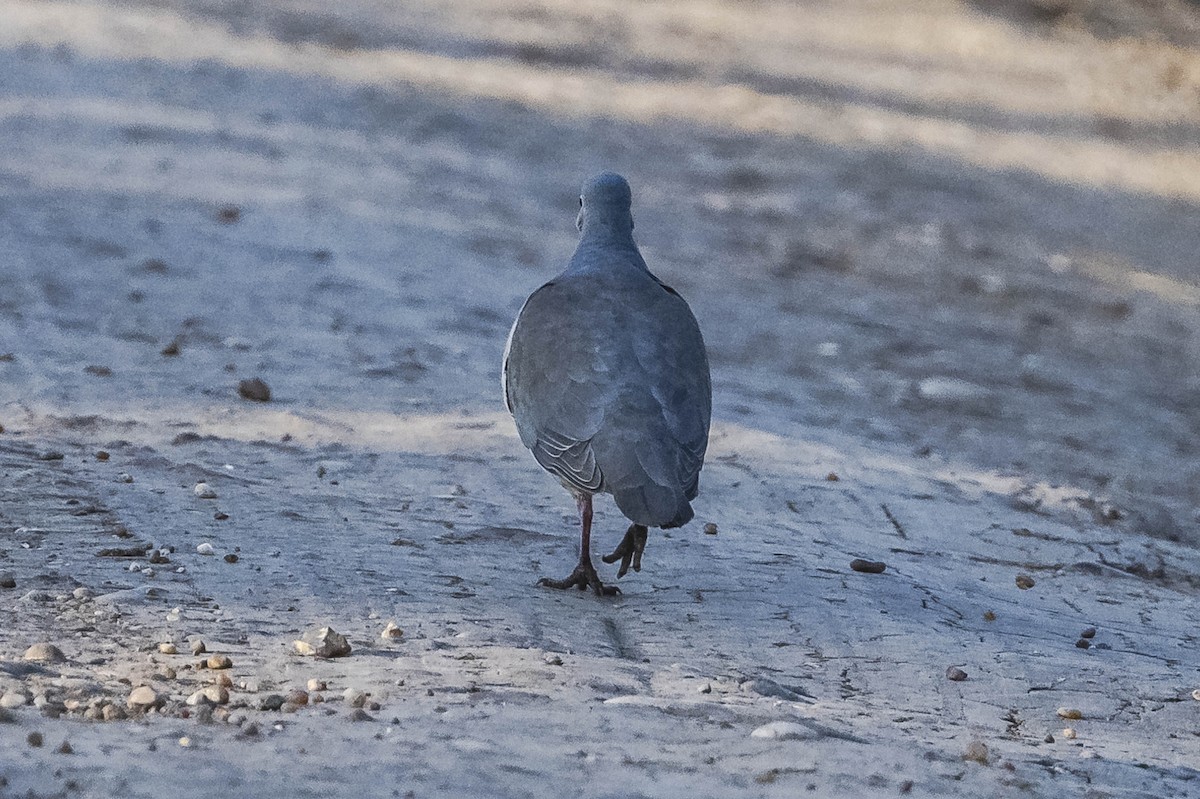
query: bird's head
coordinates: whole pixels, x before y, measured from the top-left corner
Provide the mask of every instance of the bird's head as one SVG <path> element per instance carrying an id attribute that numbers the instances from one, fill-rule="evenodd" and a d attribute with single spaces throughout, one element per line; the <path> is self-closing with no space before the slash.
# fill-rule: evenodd
<path id="1" fill-rule="evenodd" d="M 604 172 L 587 181 L 583 186 L 580 197 L 580 208 L 577 220 L 577 227 L 581 232 L 594 228 L 629 233 L 633 228 L 633 221 L 631 213 L 631 189 L 625 178 L 615 172 Z"/>

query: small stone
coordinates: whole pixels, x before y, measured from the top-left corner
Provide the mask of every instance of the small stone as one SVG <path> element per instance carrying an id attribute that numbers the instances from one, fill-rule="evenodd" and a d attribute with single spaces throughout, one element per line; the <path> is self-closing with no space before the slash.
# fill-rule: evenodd
<path id="1" fill-rule="evenodd" d="M 817 737 L 817 733 L 809 728 L 797 723 L 788 721 L 775 721 L 758 727 L 751 732 L 751 738 L 782 740 L 792 740 L 813 738 Z"/>
<path id="2" fill-rule="evenodd" d="M 233 685 L 233 681 L 229 674 L 223 672 L 217 675 L 215 683 L 217 685 L 226 688 L 231 688 Z"/>
<path id="3" fill-rule="evenodd" d="M 160 350 L 160 354 L 167 357 L 172 357 L 180 355 L 182 341 L 180 337 L 176 337 Z"/>
<path id="4" fill-rule="evenodd" d="M 16 581 L 12 574 L 0 574 L 0 588 L 7 589 L 11 589 L 16 587 Z"/>
<path id="5" fill-rule="evenodd" d="M 332 658 L 348 656 L 352 651 L 350 644 L 344 636 L 338 633 L 330 627 L 324 627 L 317 631 L 313 645 L 313 655 L 322 658 Z"/>
<path id="6" fill-rule="evenodd" d="M 879 561 L 873 561 L 862 559 L 853 559 L 848 566 L 854 571 L 863 573 L 878 574 L 883 573 L 886 568 L 886 563 Z"/>
<path id="7" fill-rule="evenodd" d="M 989 761 L 989 751 L 987 746 L 981 741 L 975 740 L 969 743 L 963 755 L 963 759 L 979 763 L 982 765 L 987 765 Z"/>
<path id="8" fill-rule="evenodd" d="M 201 692 L 210 703 L 216 705 L 224 705 L 229 702 L 230 696 L 228 689 L 224 686 L 220 685 L 213 685 L 202 689 Z"/>
<path id="9" fill-rule="evenodd" d="M 259 402 L 268 402 L 271 398 L 271 392 L 269 387 L 262 379 L 257 378 L 244 379 L 239 382 L 238 391 L 241 397 L 248 400 Z"/>
<path id="10" fill-rule="evenodd" d="M 286 697 L 279 694 L 269 694 L 261 699 L 259 703 L 259 709 L 263 711 L 278 711 L 286 701 Z"/>
<path id="11" fill-rule="evenodd" d="M 55 645 L 43 642 L 34 644 L 27 649 L 22 658 L 27 661 L 35 661 L 56 663 L 63 662 L 67 659 L 62 651 Z"/>
<path id="12" fill-rule="evenodd" d="M 100 450 L 95 453 L 96 460 L 101 461 L 108 461 L 110 457 L 110 453 L 104 450 Z"/>
<path id="13" fill-rule="evenodd" d="M 1063 729 L 1061 733 L 1062 737 L 1069 740 L 1073 740 L 1077 737 L 1077 733 L 1075 729 L 1069 727 Z"/>
<path id="14" fill-rule="evenodd" d="M 160 654 L 169 655 L 174 655 L 178 654 L 178 650 L 175 644 L 167 642 L 158 644 L 158 650 Z"/>
<path id="15" fill-rule="evenodd" d="M 197 553 L 203 555 L 210 556 L 215 554 L 215 550 L 212 544 L 208 542 L 204 542 L 196 546 Z"/>
<path id="16" fill-rule="evenodd" d="M 718 527 L 715 523 L 709 522 L 704 524 L 703 530 L 704 534 L 714 536 L 718 534 Z"/>
<path id="17" fill-rule="evenodd" d="M 52 461 L 63 460 L 65 456 L 62 452 L 50 450 L 52 451 L 41 452 L 38 456 L 39 459 L 45 461 Z"/>
<path id="18" fill-rule="evenodd" d="M 235 205 L 223 205 L 218 210 L 216 216 L 217 220 L 224 224 L 233 224 L 239 222 L 241 215 L 241 211 L 239 207 Z"/>
<path id="19" fill-rule="evenodd" d="M 315 648 L 310 644 L 302 640 L 294 640 L 293 645 L 294 651 L 298 654 L 304 656 L 313 656 L 315 653 Z"/>
<path id="20" fill-rule="evenodd" d="M 214 520 L 221 521 L 228 520 L 230 517 L 230 515 L 224 512 L 219 511 L 214 514 Z"/>
<path id="21" fill-rule="evenodd" d="M 1090 639 L 1094 638 L 1097 632 L 1096 627 L 1086 627 L 1080 634 L 1080 638 L 1086 639 Z"/>
<path id="22" fill-rule="evenodd" d="M 1055 737 L 1051 734 L 1047 734 L 1044 739 L 1045 743 L 1051 744 L 1055 743 Z"/>
<path id="23" fill-rule="evenodd" d="M 1018 574 L 1015 579 L 1015 583 L 1018 588 L 1022 590 L 1026 590 L 1034 587 L 1035 583 L 1034 579 L 1028 575 L 1022 574 Z"/>
<path id="24" fill-rule="evenodd" d="M 206 664 L 207 668 L 216 670 L 223 669 L 228 669 L 232 667 L 232 661 L 228 656 L 222 655 L 212 655 L 207 659 Z"/>
<path id="25" fill-rule="evenodd" d="M 303 706 L 308 704 L 309 700 L 309 694 L 303 690 L 296 689 L 288 693 L 286 699 L 286 703 L 298 706 Z"/>
<path id="26" fill-rule="evenodd" d="M 128 697 L 127 704 L 131 707 L 139 707 L 143 708 L 153 706 L 158 701 L 158 697 L 156 693 L 151 687 L 142 685 L 132 690 Z"/>
<path id="27" fill-rule="evenodd" d="M 22 707 L 30 702 L 31 698 L 27 693 L 16 690 L 8 690 L 0 698 L 0 708 L 7 709 L 14 709 Z"/>
<path id="28" fill-rule="evenodd" d="M 187 748 L 191 747 L 193 741 L 187 736 L 183 736 L 178 739 L 178 743 L 180 747 Z"/>
<path id="29" fill-rule="evenodd" d="M 343 693 L 343 698 L 346 703 L 352 707 L 360 708 L 365 706 L 367 699 L 367 694 L 357 689 L 351 687 L 346 689 Z"/>
<path id="30" fill-rule="evenodd" d="M 327 690 L 327 682 L 314 678 L 307 680 L 307 689 L 309 692 L 322 691 Z"/>
<path id="31" fill-rule="evenodd" d="M 229 553 L 223 556 L 224 562 L 231 564 L 237 563 L 239 559 L 238 555 L 233 553 Z"/>
<path id="32" fill-rule="evenodd" d="M 111 703 L 103 706 L 102 716 L 105 721 L 112 721 L 126 719 L 127 715 L 122 707 Z"/>
<path id="33" fill-rule="evenodd" d="M 559 666 L 563 665 L 563 661 L 560 655 L 552 653 L 546 653 L 543 658 L 544 662 L 549 665 Z"/>
<path id="34" fill-rule="evenodd" d="M 1191 697 L 1196 701 L 1200 701 L 1200 689 L 1194 689 L 1191 693 Z"/>
<path id="35" fill-rule="evenodd" d="M 199 482 L 194 487 L 193 492 L 198 498 L 205 499 L 214 499 L 218 497 L 217 492 L 205 482 Z"/>
<path id="36" fill-rule="evenodd" d="M 832 482 L 836 482 L 840 480 L 840 477 L 834 472 L 830 472 L 825 477 L 826 481 Z"/>
<path id="37" fill-rule="evenodd" d="M 996 620 L 997 617 L 994 611 L 989 610 L 984 612 L 983 619 L 988 622 L 992 622 Z"/>
<path id="38" fill-rule="evenodd" d="M 707 682 L 698 687 L 697 692 L 703 694 L 712 694 L 712 688 L 711 683 L 707 683 Z"/>
<path id="39" fill-rule="evenodd" d="M 955 666 L 951 666 L 946 671 L 946 678 L 952 681 L 966 681 L 969 675 L 963 670 Z"/>
<path id="40" fill-rule="evenodd" d="M 40 732 L 34 731 L 28 734 L 26 739 L 28 746 L 35 748 L 39 748 L 44 744 L 43 736 Z"/>
<path id="41" fill-rule="evenodd" d="M 205 641 L 198 639 L 191 643 L 191 652 L 193 656 L 196 656 L 204 653 L 207 651 Z"/>
<path id="42" fill-rule="evenodd" d="M 323 695 L 319 693 L 310 694 L 310 704 L 316 704 L 322 703 L 326 700 Z"/>
<path id="43" fill-rule="evenodd" d="M 393 621 L 389 621 L 381 633 L 381 638 L 385 640 L 392 640 L 401 638 L 405 632 Z"/>
<path id="44" fill-rule="evenodd" d="M 77 600 L 84 600 L 89 599 L 93 596 L 93 592 L 87 587 L 80 586 L 74 589 L 72 593 L 73 598 Z"/>
<path id="45" fill-rule="evenodd" d="M 1058 717 L 1069 720 L 1078 720 L 1084 718 L 1081 710 L 1075 708 L 1059 707 L 1056 711 Z"/>
<path id="46" fill-rule="evenodd" d="M 123 472 L 118 474 L 116 478 L 116 482 L 130 484 L 134 482 L 134 478 L 128 473 Z"/>
<path id="47" fill-rule="evenodd" d="M 73 754 L 74 751 L 73 748 L 67 740 L 64 740 L 57 750 L 61 754 Z"/>
<path id="48" fill-rule="evenodd" d="M 1075 643 L 1075 647 L 1082 649 L 1089 649 L 1091 645 L 1091 640 L 1084 638 L 1079 638 Z"/>
<path id="49" fill-rule="evenodd" d="M 375 721 L 375 718 L 361 708 L 355 708 L 350 715 L 350 720 L 357 722 L 368 722 Z"/>

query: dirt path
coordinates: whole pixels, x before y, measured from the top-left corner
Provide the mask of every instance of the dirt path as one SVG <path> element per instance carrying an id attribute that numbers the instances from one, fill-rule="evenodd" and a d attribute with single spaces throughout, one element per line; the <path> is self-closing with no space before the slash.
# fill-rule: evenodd
<path id="1" fill-rule="evenodd" d="M 0 696 L 14 696 L 0 726 L 0 796 L 305 795 L 522 796 L 579 789 L 585 796 L 1032 795 L 1185 796 L 1197 791 L 1197 459 L 1200 53 L 1180 37 L 1101 37 L 1092 16 L 1021 22 L 948 3 L 905 14 L 886 4 L 588 6 L 545 0 L 515 8 L 501 3 L 345 4 L 336 17 L 304 3 L 0 4 L 0 242 L 0 577 Z M 693 303 L 711 349 L 717 421 L 694 526 L 651 537 L 646 566 L 611 604 L 531 587 L 574 559 L 571 501 L 521 448 L 499 399 L 498 364 L 506 330 L 524 295 L 555 273 L 572 250 L 575 186 L 599 167 L 619 168 L 633 181 L 638 238 L 653 268 Z M 294 654 L 292 641 L 327 624 L 350 637 L 352 656 L 323 662 Z M 229 702 L 206 710 L 183 702 L 228 673 Z M 257 376 L 271 385 L 271 403 L 239 399 L 237 381 Z M 44 639 L 64 651 L 64 663 L 22 661 L 26 647 Z M 198 669 L 191 642 L 232 659 L 230 670 Z M 157 712 L 127 712 L 131 689 L 151 686 Z M 622 527 L 607 502 L 596 517 L 603 545 Z M 879 576 L 849 570 L 854 557 L 887 562 Z M 379 639 L 391 619 L 405 635 Z"/>

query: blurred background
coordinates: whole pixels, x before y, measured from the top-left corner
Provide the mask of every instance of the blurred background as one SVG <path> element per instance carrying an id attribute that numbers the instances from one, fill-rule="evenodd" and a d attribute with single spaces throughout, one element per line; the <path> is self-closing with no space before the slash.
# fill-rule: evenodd
<path id="1" fill-rule="evenodd" d="M 1046 499 L 1068 497 L 1083 520 L 1196 543 L 1200 489 L 1200 5 L 1182 0 L 1017 0 L 978 2 L 467 1 L 150 0 L 124 3 L 0 0 L 0 422 L 98 415 L 163 424 L 236 399 L 237 379 L 257 374 L 292 411 L 485 413 L 501 409 L 497 374 L 506 331 L 524 297 L 565 265 L 573 247 L 577 186 L 600 168 L 622 171 L 634 185 L 636 232 L 651 268 L 692 302 L 709 342 L 719 419 L 811 440 L 849 433 L 875 447 L 1008 476 L 1014 501 L 1035 512 Z"/>

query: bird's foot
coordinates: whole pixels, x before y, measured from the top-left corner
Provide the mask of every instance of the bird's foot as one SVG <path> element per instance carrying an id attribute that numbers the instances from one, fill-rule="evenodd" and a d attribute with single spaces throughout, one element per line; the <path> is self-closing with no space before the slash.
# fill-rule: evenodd
<path id="1" fill-rule="evenodd" d="M 620 593 L 619 587 L 603 585 L 590 560 L 582 560 L 571 574 L 564 579 L 558 580 L 547 578 L 539 578 L 538 585 L 561 589 L 568 589 L 573 587 L 583 590 L 590 588 L 599 596 L 614 596 Z"/>
<path id="2" fill-rule="evenodd" d="M 636 571 L 640 573 L 641 565 L 641 559 L 648 539 L 648 527 L 636 524 L 631 524 L 621 542 L 613 552 L 608 555 L 602 557 L 603 562 L 610 564 L 620 559 L 621 564 L 617 575 L 618 579 L 626 574 L 630 566 Z"/>

